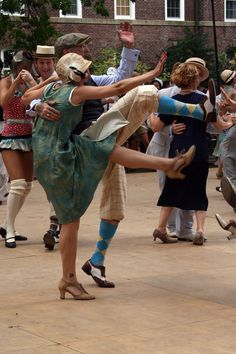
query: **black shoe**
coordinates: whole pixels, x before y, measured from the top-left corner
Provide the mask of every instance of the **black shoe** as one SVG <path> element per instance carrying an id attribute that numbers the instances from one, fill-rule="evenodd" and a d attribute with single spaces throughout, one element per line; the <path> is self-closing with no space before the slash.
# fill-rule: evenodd
<path id="1" fill-rule="evenodd" d="M 14 237 L 10 237 L 7 239 L 5 239 L 5 247 L 10 248 L 16 248 L 16 244 L 15 239 Z"/>
<path id="2" fill-rule="evenodd" d="M 216 192 L 217 191 L 221 193 L 222 192 L 222 188 L 219 186 L 217 186 L 216 188 Z"/>
<path id="3" fill-rule="evenodd" d="M 43 238 L 44 243 L 46 248 L 49 250 L 53 250 L 54 248 L 55 243 L 58 243 L 59 241 L 59 231 L 48 230 L 45 234 Z"/>
<path id="4" fill-rule="evenodd" d="M 105 267 L 103 266 L 96 266 L 92 264 L 91 260 L 89 260 L 82 266 L 82 270 L 88 275 L 92 276 L 93 279 L 98 286 L 104 288 L 114 288 L 115 286 L 116 285 L 112 282 L 106 280 L 105 273 Z"/>
<path id="5" fill-rule="evenodd" d="M 15 240 L 18 241 L 26 241 L 28 238 L 26 236 L 20 235 L 15 235 Z M 6 233 L 7 233 L 5 228 L 0 227 L 0 235 L 3 236 L 1 237 L 5 239 L 6 237 Z"/>

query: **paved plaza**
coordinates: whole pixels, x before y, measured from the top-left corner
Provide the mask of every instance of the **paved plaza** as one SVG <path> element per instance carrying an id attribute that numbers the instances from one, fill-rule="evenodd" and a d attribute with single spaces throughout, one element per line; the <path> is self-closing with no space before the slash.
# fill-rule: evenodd
<path id="1" fill-rule="evenodd" d="M 61 272 L 58 244 L 52 252 L 46 250 L 42 243 L 42 237 L 49 224 L 48 218 L 49 208 L 45 194 L 36 180 L 34 187 L 17 219 L 17 230 L 29 237 L 27 242 L 17 243 L 17 249 L 6 249 L 3 240 L 0 241 L 0 353 L 11 354 L 169 354 L 236 354 L 236 240 L 227 241 L 228 232 L 219 228 L 214 216 L 217 211 L 227 220 L 236 216 L 215 188 L 218 184 L 215 175 L 216 169 L 211 167 L 208 183 L 209 208 L 206 226 L 207 243 L 201 247 L 185 242 L 164 245 L 159 242 L 153 242 L 152 233 L 157 223 L 159 212 L 155 202 L 159 193 L 155 173 L 128 173 L 128 196 L 127 217 L 121 224 L 107 256 L 107 278 L 116 283 L 116 289 L 102 289 L 97 287 L 90 278 L 82 272 L 81 267 L 90 256 L 97 238 L 99 219 L 98 210 L 101 190 L 99 186 L 94 200 L 87 213 L 82 219 L 79 240 L 77 266 L 79 278 L 87 290 L 96 296 L 96 301 L 74 301 L 67 295 L 67 300 L 60 300 L 57 286 Z M 0 209 L 0 219 L 4 220 L 5 208 L 4 204 Z"/>

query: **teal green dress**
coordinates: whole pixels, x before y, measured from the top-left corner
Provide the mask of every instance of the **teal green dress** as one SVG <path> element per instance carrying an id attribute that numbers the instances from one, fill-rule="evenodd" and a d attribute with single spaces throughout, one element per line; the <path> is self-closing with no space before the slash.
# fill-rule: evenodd
<path id="1" fill-rule="evenodd" d="M 70 97 L 73 90 L 76 86 L 72 84 L 66 84 L 59 87 L 54 84 L 50 84 L 45 90 L 43 100 L 50 100 L 56 102 L 54 108 L 61 112 L 61 118 L 56 122 L 38 118 L 34 127 L 32 143 L 33 143 L 35 175 L 47 194 L 47 196 L 54 206 L 59 223 L 63 224 L 72 222 L 80 218 L 85 212 L 92 200 L 97 186 L 103 175 L 108 163 L 109 157 L 114 147 L 116 139 L 116 132 L 101 141 L 94 141 L 85 136 L 71 134 L 75 127 L 81 120 L 83 105 L 75 106 L 70 103 Z"/>

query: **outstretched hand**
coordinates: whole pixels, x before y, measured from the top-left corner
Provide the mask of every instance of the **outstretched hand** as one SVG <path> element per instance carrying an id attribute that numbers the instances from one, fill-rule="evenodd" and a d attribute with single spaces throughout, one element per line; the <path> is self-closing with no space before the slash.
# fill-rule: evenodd
<path id="1" fill-rule="evenodd" d="M 129 48 L 133 48 L 134 46 L 134 36 L 133 29 L 131 24 L 127 22 L 121 22 L 120 25 L 118 32 L 119 39 L 123 44 L 125 47 Z"/>
<path id="2" fill-rule="evenodd" d="M 232 99 L 230 97 L 224 90 L 225 89 L 221 88 L 221 95 L 223 99 L 223 101 L 219 103 L 220 113 L 222 114 L 228 112 L 235 112 L 236 110 L 236 101 L 235 101 Z"/>
<path id="3" fill-rule="evenodd" d="M 167 58 L 167 53 L 164 51 L 163 51 L 160 57 L 159 61 L 156 66 L 154 70 L 155 72 L 155 76 L 160 76 L 164 69 L 164 66 L 166 62 Z"/>

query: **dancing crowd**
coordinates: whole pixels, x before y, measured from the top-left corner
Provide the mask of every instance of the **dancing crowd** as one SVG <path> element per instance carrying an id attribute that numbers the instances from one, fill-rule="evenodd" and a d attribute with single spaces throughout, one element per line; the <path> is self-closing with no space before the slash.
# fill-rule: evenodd
<path id="1" fill-rule="evenodd" d="M 193 245 L 202 246 L 207 239 L 204 232 L 204 226 L 208 204 L 206 189 L 208 173 L 208 160 L 207 131 L 224 132 L 221 155 L 223 175 L 229 178 L 235 186 L 236 175 L 235 142 L 235 119 L 236 103 L 233 97 L 235 72 L 228 70 L 227 86 L 232 80 L 232 91 L 222 90 L 221 98 L 217 100 L 213 80 L 208 80 L 208 91 L 204 94 L 199 88 L 202 82 L 208 79 L 209 73 L 204 60 L 200 58 L 188 58 L 184 63 L 176 63 L 173 68 L 169 87 L 163 89 L 163 82 L 160 78 L 168 55 L 163 51 L 156 66 L 148 72 L 141 75 L 134 75 L 139 53 L 134 47 L 134 33 L 131 25 L 125 22 L 120 25 L 118 35 L 123 48 L 119 67 L 108 74 L 98 76 L 92 74 L 89 46 L 91 39 L 88 35 L 80 33 L 69 33 L 58 38 L 54 46 L 38 45 L 34 53 L 24 50 L 14 53 L 11 64 L 11 74 L 0 80 L 0 103 L 3 114 L 3 125 L 0 138 L 0 147 L 2 158 L 0 162 L 1 198 L 6 198 L 6 220 L 1 222 L 0 235 L 5 238 L 5 247 L 14 249 L 19 241 L 24 241 L 28 239 L 15 230 L 15 220 L 32 188 L 33 179 L 37 178 L 46 193 L 50 210 L 49 228 L 43 238 L 45 247 L 52 251 L 56 243 L 59 243 L 62 265 L 62 278 L 59 284 L 60 297 L 64 300 L 66 291 L 79 300 L 91 300 L 96 298 L 87 292 L 77 278 L 76 271 L 77 240 L 81 216 L 85 213 L 92 200 L 98 184 L 102 182 L 102 193 L 100 205 L 100 222 L 98 240 L 91 256 L 82 267 L 83 271 L 91 277 L 99 287 L 108 288 L 115 287 L 115 283 L 106 279 L 104 262 L 106 253 L 121 221 L 124 219 L 127 194 L 127 181 L 124 167 L 157 170 L 161 194 L 156 205 L 161 206 L 159 222 L 153 232 L 154 240 L 158 239 L 165 243 L 174 243 L 179 240 L 192 241 Z M 145 124 L 149 125 L 154 134 L 145 154 L 123 146 Z M 104 103 L 113 97 L 120 97 L 108 110 L 104 111 Z M 193 220 L 196 215 L 196 228 Z"/>

